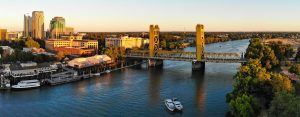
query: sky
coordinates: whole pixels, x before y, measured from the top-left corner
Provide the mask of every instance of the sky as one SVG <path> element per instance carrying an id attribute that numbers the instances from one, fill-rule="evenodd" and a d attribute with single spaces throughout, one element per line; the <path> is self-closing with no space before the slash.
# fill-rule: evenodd
<path id="1" fill-rule="evenodd" d="M 56 16 L 63 16 L 66 20 L 66 25 L 70 27 L 74 27 L 77 32 L 116 32 L 139 31 L 148 31 L 150 24 L 159 24 L 161 31 L 195 31 L 196 24 L 205 24 L 205 31 L 280 31 L 296 31 L 300 32 L 300 0 L 2 0 L 0 4 L 0 28 L 4 28 L 10 31 L 23 31 L 23 18 L 24 14 L 39 10 L 44 11 L 45 23 L 45 29 L 49 29 L 49 24 L 51 19 Z"/>

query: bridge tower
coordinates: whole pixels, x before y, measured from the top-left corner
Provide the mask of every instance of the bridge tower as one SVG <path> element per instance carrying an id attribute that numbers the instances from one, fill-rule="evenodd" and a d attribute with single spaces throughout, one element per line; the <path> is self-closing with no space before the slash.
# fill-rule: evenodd
<path id="1" fill-rule="evenodd" d="M 150 55 L 148 56 L 153 57 L 155 57 L 157 53 L 157 52 L 159 49 L 159 32 L 160 30 L 158 25 L 150 25 L 149 36 L 149 53 Z"/>
<path id="2" fill-rule="evenodd" d="M 149 57 L 156 57 L 157 54 L 159 50 L 159 35 L 160 29 L 158 25 L 150 25 L 149 34 Z M 149 66 L 152 67 L 159 65 L 161 65 L 163 63 L 162 60 L 158 60 L 150 59 L 149 62 Z"/>
<path id="3" fill-rule="evenodd" d="M 202 24 L 197 24 L 196 29 L 196 59 L 197 60 L 193 61 L 192 69 L 195 70 L 201 70 L 201 69 L 203 70 L 205 66 L 205 62 L 201 62 L 202 58 L 203 60 L 204 54 L 205 43 L 204 32 L 204 25 Z"/>

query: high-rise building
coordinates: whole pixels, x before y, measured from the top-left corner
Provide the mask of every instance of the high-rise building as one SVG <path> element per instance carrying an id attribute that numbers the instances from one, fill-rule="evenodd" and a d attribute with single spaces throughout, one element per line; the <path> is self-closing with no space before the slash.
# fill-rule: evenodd
<path id="1" fill-rule="evenodd" d="M 45 36 L 44 31 L 44 12 L 42 11 L 33 11 L 32 14 L 32 37 L 38 39 L 44 39 L 44 34 Z"/>
<path id="2" fill-rule="evenodd" d="M 0 40 L 5 39 L 9 38 L 7 36 L 7 29 L 0 29 Z"/>
<path id="3" fill-rule="evenodd" d="M 32 22 L 31 18 L 32 20 L 31 16 L 30 16 L 27 14 L 25 14 L 24 17 L 24 23 L 23 36 L 26 37 L 30 37 L 31 36 L 32 28 Z"/>
<path id="4" fill-rule="evenodd" d="M 62 17 L 54 17 L 50 22 L 50 33 L 52 38 L 58 38 L 59 36 L 60 35 L 65 34 L 66 30 L 65 19 Z"/>

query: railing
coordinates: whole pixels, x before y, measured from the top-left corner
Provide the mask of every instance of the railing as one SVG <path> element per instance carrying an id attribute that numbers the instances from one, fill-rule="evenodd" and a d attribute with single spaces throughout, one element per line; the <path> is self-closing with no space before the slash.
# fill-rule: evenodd
<path id="1" fill-rule="evenodd" d="M 184 61 L 191 61 L 196 60 L 196 52 L 191 52 L 173 51 L 159 51 L 156 55 L 155 57 L 149 57 L 149 51 L 131 51 L 126 54 L 126 57 L 140 58 L 151 59 L 160 59 L 165 60 Z M 224 63 L 233 62 L 245 62 L 244 58 L 239 54 L 237 53 L 221 53 L 209 52 L 205 52 L 202 61 L 207 62 L 215 62 L 219 63 L 220 62 Z"/>

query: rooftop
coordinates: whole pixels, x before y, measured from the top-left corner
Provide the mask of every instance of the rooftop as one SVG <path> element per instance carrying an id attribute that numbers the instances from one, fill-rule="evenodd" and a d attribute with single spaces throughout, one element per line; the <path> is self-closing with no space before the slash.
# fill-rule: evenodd
<path id="1" fill-rule="evenodd" d="M 9 68 L 11 69 L 9 70 L 20 70 L 33 69 L 46 67 L 50 67 L 51 64 L 49 63 L 42 63 L 38 64 L 34 62 L 29 62 L 27 63 L 16 63 L 10 64 Z"/>

